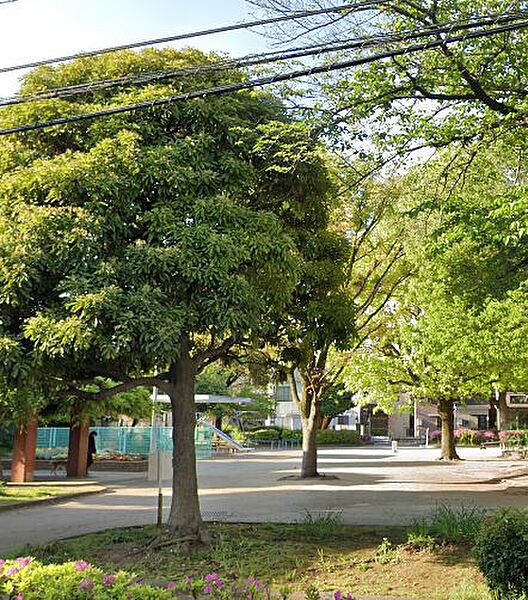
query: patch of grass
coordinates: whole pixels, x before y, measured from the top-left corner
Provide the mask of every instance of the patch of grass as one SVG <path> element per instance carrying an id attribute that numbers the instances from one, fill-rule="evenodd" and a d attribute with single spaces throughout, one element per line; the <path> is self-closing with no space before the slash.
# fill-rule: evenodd
<path id="1" fill-rule="evenodd" d="M 59 496 L 66 493 L 71 493 L 71 488 L 64 488 L 30 487 L 21 486 L 23 487 L 0 486 L 0 506 L 14 503 L 31 501 Z"/>
<path id="2" fill-rule="evenodd" d="M 452 543 L 472 543 L 475 539 L 483 524 L 486 514 L 486 510 L 473 506 L 467 506 L 453 507 L 442 504 L 438 506 L 430 517 L 415 522 L 410 528 L 408 541 L 411 543 L 411 538 L 420 538 L 424 539 L 431 537 L 441 542 Z"/>
<path id="3" fill-rule="evenodd" d="M 303 518 L 299 523 L 299 531 L 305 536 L 309 538 L 323 539 L 334 536 L 341 533 L 344 529 L 342 514 L 340 511 L 327 511 L 314 513 L 306 510 Z"/>
<path id="4" fill-rule="evenodd" d="M 179 552 L 177 547 L 164 547 L 154 551 L 145 547 L 158 531 L 153 527 L 117 529 L 18 551 L 18 555 L 32 555 L 45 563 L 84 559 L 110 573 L 120 568 L 133 571 L 143 578 L 179 580 L 185 576 L 202 576 L 211 572 L 242 578 L 253 576 L 264 582 L 269 582 L 277 590 L 306 591 L 311 585 L 321 591 L 332 592 L 338 589 L 356 594 L 398 596 L 404 598 L 428 598 L 436 600 L 447 600 L 453 594 L 452 600 L 474 600 L 471 596 L 461 596 L 460 582 L 475 581 L 476 586 L 485 585 L 465 546 L 444 546 L 434 550 L 412 551 L 402 544 L 407 539 L 407 530 L 403 528 L 346 526 L 341 523 L 335 533 L 318 539 L 312 538 L 304 523 L 290 524 L 215 524 L 208 527 L 213 539 L 212 546 L 197 548 L 189 556 Z M 440 589 L 443 595 L 436 595 Z"/>
<path id="5" fill-rule="evenodd" d="M 434 596 L 434 600 L 492 600 L 492 596 L 491 596 L 488 588 L 484 582 L 475 582 L 471 580 L 464 580 L 457 588 L 451 591 L 447 597 L 445 595 L 443 591 Z"/>

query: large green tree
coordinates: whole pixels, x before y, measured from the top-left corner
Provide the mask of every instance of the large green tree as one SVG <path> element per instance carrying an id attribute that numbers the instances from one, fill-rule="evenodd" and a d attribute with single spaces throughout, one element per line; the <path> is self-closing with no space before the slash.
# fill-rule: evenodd
<path id="1" fill-rule="evenodd" d="M 194 447 L 195 406 L 194 397 L 196 375 L 242 341 L 263 337 L 296 284 L 297 253 L 285 227 L 315 213 L 328 184 L 318 149 L 299 123 L 289 123 L 279 102 L 265 93 L 243 92 L 232 96 L 182 102 L 1 139 L 0 150 L 0 348 L 12 381 L 29 374 L 53 386 L 59 397 L 96 401 L 139 386 L 157 386 L 170 396 L 173 415 L 173 497 L 168 526 L 177 537 L 190 541 L 204 538 L 199 508 Z M 45 100 L 2 110 L 0 123 L 4 126 L 154 99 L 244 78 L 241 72 L 206 72 L 153 84 L 128 86 L 62 99 Z M 210 64 L 217 58 L 194 51 L 150 50 L 141 53 L 127 52 L 76 61 L 59 67 L 38 69 L 27 76 L 22 88 L 23 95 L 102 78 Z M 115 386 L 90 387 L 101 379 L 117 382 Z"/>

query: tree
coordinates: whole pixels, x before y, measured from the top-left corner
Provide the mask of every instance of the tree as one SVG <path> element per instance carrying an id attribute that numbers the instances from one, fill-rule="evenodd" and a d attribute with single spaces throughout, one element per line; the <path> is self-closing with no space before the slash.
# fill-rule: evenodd
<path id="1" fill-rule="evenodd" d="M 462 400 L 479 395 L 488 397 L 494 388 L 503 393 L 509 389 L 523 388 L 527 380 L 526 351 L 523 344 L 527 266 L 523 223 L 526 211 L 525 159 L 524 142 L 511 137 L 507 143 L 499 143 L 472 156 L 470 161 L 461 153 L 445 152 L 428 165 L 416 169 L 406 177 L 415 203 L 415 229 L 418 235 L 407 241 L 407 254 L 415 266 L 415 275 L 404 295 L 399 295 L 388 327 L 370 337 L 360 359 L 347 373 L 350 387 L 354 389 L 354 376 L 360 381 L 365 397 L 390 409 L 400 394 L 436 402 L 442 419 L 443 435 L 442 458 L 456 458 L 452 433 L 452 409 L 454 400 Z"/>
<path id="2" fill-rule="evenodd" d="M 288 299 L 297 281 L 297 255 L 282 223 L 303 218 L 305 204 L 314 207 L 328 184 L 318 149 L 300 123 L 289 123 L 279 102 L 269 95 L 244 91 L 233 96 L 196 100 L 4 138 L 0 146 L 0 277 L 1 349 L 16 369 L 28 364 L 28 372 L 53 386 L 58 396 L 96 402 L 140 386 L 157 386 L 170 396 L 173 415 L 173 498 L 168 523 L 175 537 L 189 542 L 205 538 L 198 502 L 194 442 L 195 413 L 194 392 L 197 373 L 228 353 L 238 343 L 260 337 Z M 217 58 L 194 51 L 150 50 L 141 53 L 127 52 L 74 61 L 58 68 L 40 68 L 28 75 L 22 88 L 23 95 L 95 79 L 215 63 Z M 158 98 L 245 77 L 242 72 L 211 72 L 186 78 L 77 96 L 74 100 L 54 99 L 2 110 L 0 123 L 7 125 Z M 100 378 L 117 383 L 111 389 L 100 384 Z"/>
<path id="3" fill-rule="evenodd" d="M 346 58 L 363 57 L 370 54 L 390 55 L 393 50 L 434 41 L 434 48 L 405 52 L 340 72 L 318 82 L 321 101 L 315 106 L 331 128 L 337 125 L 346 130 L 349 146 L 357 153 L 365 152 L 364 140 L 368 137 L 367 152 L 377 148 L 391 151 L 380 156 L 381 163 L 415 149 L 427 147 L 440 148 L 453 144 L 483 146 L 507 131 L 524 129 L 526 124 L 526 94 L 525 77 L 528 59 L 525 52 L 528 34 L 524 27 L 480 38 L 470 36 L 474 31 L 489 29 L 521 17 L 526 7 L 524 1 L 488 0 L 452 2 L 448 0 L 397 0 L 388 4 L 372 5 L 353 5 L 349 11 L 318 16 L 275 27 L 270 33 L 283 40 L 300 40 L 328 45 L 348 38 L 387 39 L 372 50 L 360 46 L 346 51 Z M 306 8 L 302 0 L 248 0 L 274 15 Z M 451 44 L 449 39 L 458 35 L 466 38 Z M 332 6 L 330 0 L 319 2 L 320 7 Z M 313 99 L 306 108 L 313 112 Z"/>
<path id="4" fill-rule="evenodd" d="M 342 383 L 327 390 L 323 397 L 321 408 L 321 429 L 327 429 L 334 418 L 352 407 L 354 403 L 352 394 L 343 387 Z"/>
<path id="5" fill-rule="evenodd" d="M 276 369 L 277 379 L 288 380 L 292 397 L 300 412 L 303 430 L 303 457 L 301 467 L 301 478 L 318 476 L 316 434 L 322 418 L 321 408 L 326 394 L 338 384 L 349 354 L 357 350 L 368 336 L 379 327 L 384 315 L 384 308 L 391 300 L 394 293 L 409 275 L 404 259 L 402 240 L 406 225 L 397 198 L 396 185 L 374 181 L 358 189 L 350 184 L 354 170 L 348 165 L 336 161 L 339 166 L 333 200 L 328 209 L 327 223 L 304 234 L 298 246 L 305 260 L 302 282 L 284 313 L 274 344 L 264 350 L 268 363 Z"/>

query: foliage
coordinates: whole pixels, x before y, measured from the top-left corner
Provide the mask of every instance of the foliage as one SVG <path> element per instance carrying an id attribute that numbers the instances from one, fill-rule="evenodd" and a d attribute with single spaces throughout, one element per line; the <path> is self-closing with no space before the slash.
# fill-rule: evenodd
<path id="1" fill-rule="evenodd" d="M 485 516 L 485 510 L 474 506 L 467 506 L 453 507 L 443 504 L 439 504 L 436 508 L 431 516 L 425 519 L 416 522 L 410 527 L 409 536 L 414 536 L 415 539 L 425 539 L 431 537 L 440 542 L 471 543 L 475 540 L 482 526 Z"/>
<path id="2" fill-rule="evenodd" d="M 358 432 L 354 430 L 341 430 L 337 431 L 332 429 L 328 429 L 324 430 L 318 430 L 317 435 L 317 442 L 321 445 L 332 445 L 355 446 L 362 444 L 361 438 Z"/>
<path id="3" fill-rule="evenodd" d="M 339 415 L 353 406 L 353 395 L 341 384 L 339 385 L 333 386 L 326 390 L 323 396 L 321 407 L 321 416 L 324 418 L 330 419 Z"/>
<path id="4" fill-rule="evenodd" d="M 528 554 L 528 512 L 512 508 L 503 508 L 494 513 L 490 518 L 486 520 L 477 538 L 474 551 L 477 562 L 496 598 L 517 598 L 521 593 L 528 594 L 528 563 L 526 558 Z"/>
<path id="5" fill-rule="evenodd" d="M 374 561 L 375 552 L 383 537 L 388 537 L 394 545 L 406 542 L 405 528 L 388 527 L 342 526 L 342 530 L 315 540 L 303 533 L 303 523 L 228 524 L 215 522 L 210 529 L 213 540 L 210 547 L 200 547 L 190 555 L 179 552 L 177 546 L 165 546 L 155 551 L 145 548 L 159 532 L 153 527 L 139 527 L 113 530 L 50 543 L 27 551 L 46 564 L 83 559 L 94 563 L 112 574 L 119 569 L 133 571 L 148 581 L 174 581 L 179 587 L 187 575 L 196 581 L 203 580 L 205 573 L 217 573 L 229 586 L 232 581 L 240 584 L 253 577 L 277 592 L 282 589 L 285 598 L 306 590 L 312 584 L 327 595 L 334 594 L 336 590 L 350 591 L 352 596 L 373 595 L 406 597 L 410 584 L 416 597 L 446 600 L 459 589 L 462 581 L 471 580 L 481 587 L 481 577 L 466 548 L 453 545 L 446 549 L 439 547 L 432 556 L 423 556 L 399 546 L 400 562 L 382 565 Z M 482 583 L 482 598 L 487 597 Z M 430 590 L 439 590 L 437 595 Z M 272 545 L 275 551 L 269 552 Z"/>
<path id="6" fill-rule="evenodd" d="M 391 542 L 387 538 L 383 538 L 376 550 L 375 557 L 376 562 L 383 565 L 390 564 L 395 562 L 399 562 L 400 558 L 398 548 L 395 548 Z"/>
<path id="7" fill-rule="evenodd" d="M 77 600 L 92 597 L 102 600 L 121 598 L 153 600 L 175 597 L 173 593 L 168 590 L 143 584 L 134 574 L 123 571 L 105 574 L 103 570 L 82 561 L 45 565 L 30 558 L 20 557 L 12 561 L 2 561 L 0 568 L 0 590 L 12 597 L 19 597 L 25 600 Z"/>

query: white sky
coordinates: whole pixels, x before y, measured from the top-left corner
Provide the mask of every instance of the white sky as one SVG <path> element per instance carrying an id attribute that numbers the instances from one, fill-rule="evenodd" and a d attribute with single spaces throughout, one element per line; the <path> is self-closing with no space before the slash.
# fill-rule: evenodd
<path id="1" fill-rule="evenodd" d="M 250 6 L 243 0 L 18 0 L 14 3 L 0 5 L 0 67 L 15 65 L 35 60 L 147 39 L 161 37 L 254 19 Z M 266 40 L 255 32 L 237 31 L 203 38 L 196 38 L 179 46 L 190 45 L 206 50 L 216 50 L 228 52 L 234 56 L 264 49 L 267 44 Z M 22 72 L 11 74 L 0 74 L 0 97 L 12 95 L 18 87 L 18 79 Z"/>

